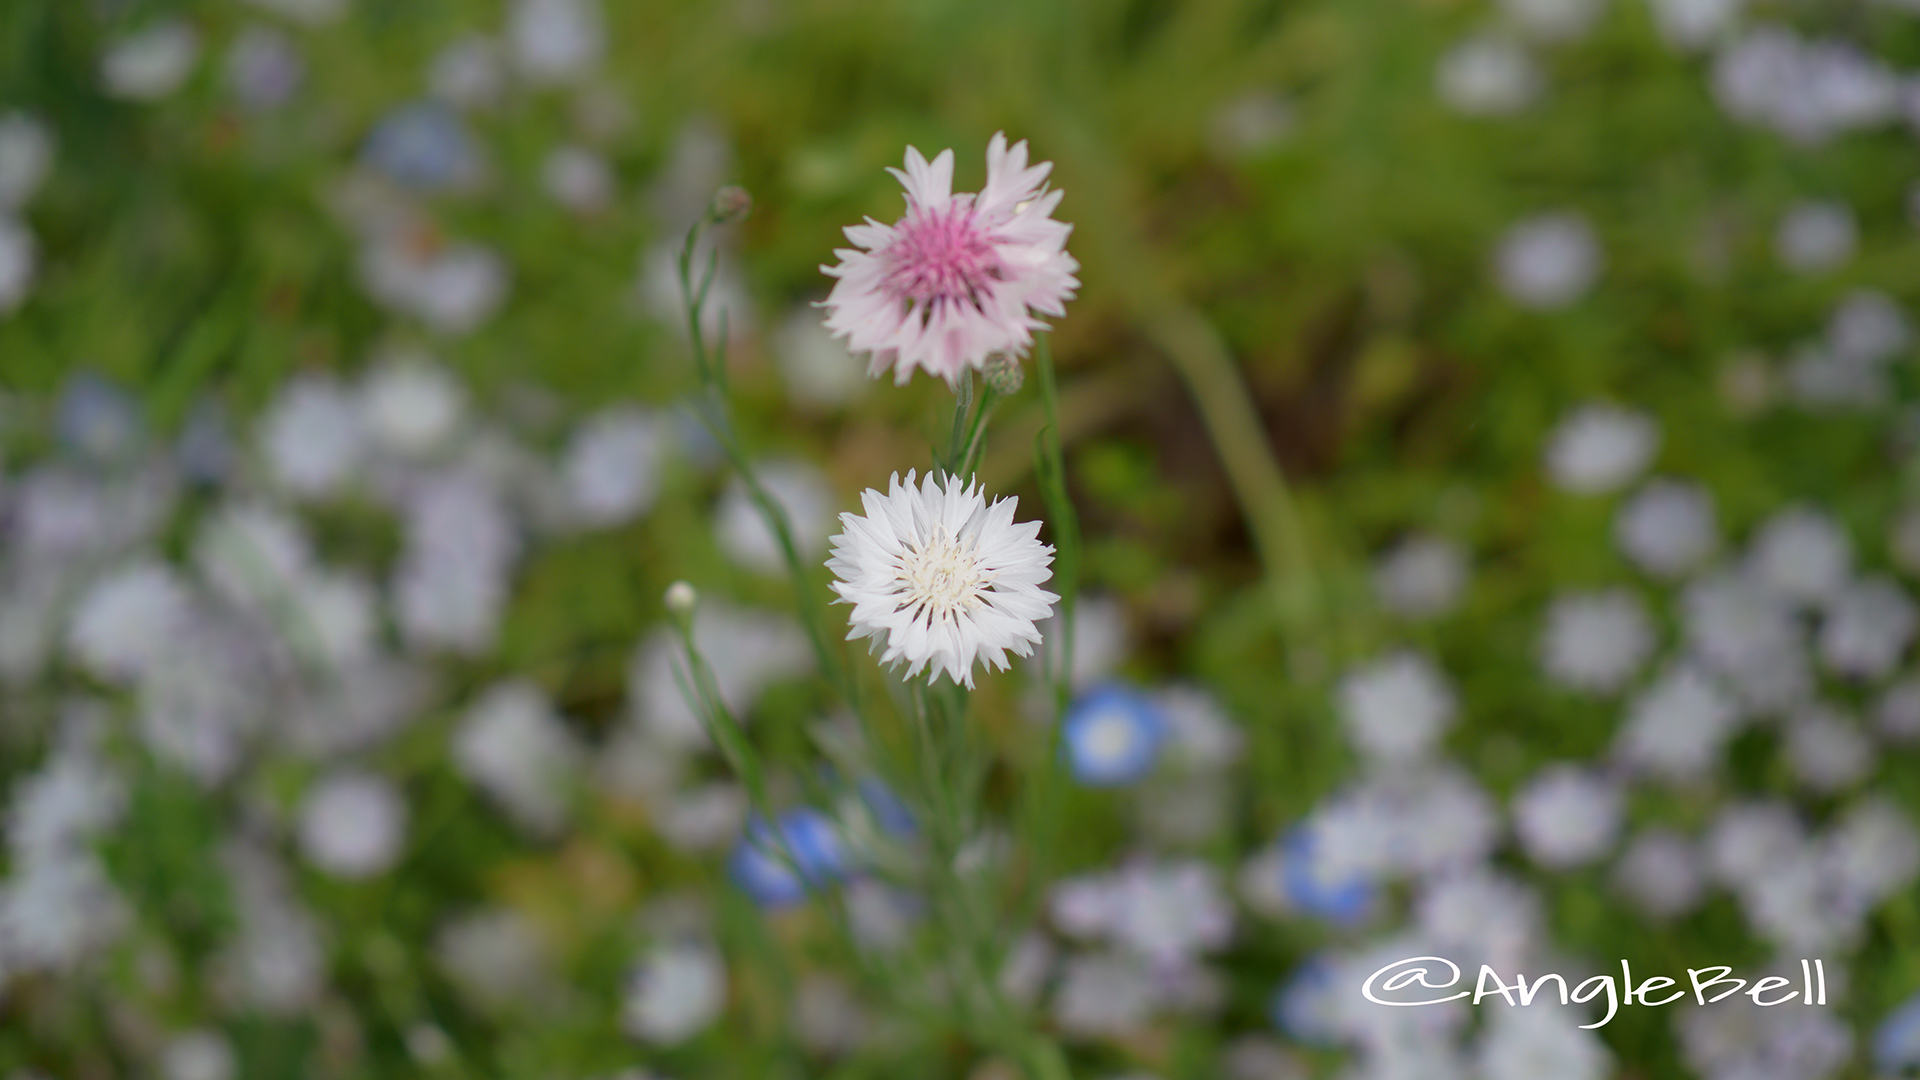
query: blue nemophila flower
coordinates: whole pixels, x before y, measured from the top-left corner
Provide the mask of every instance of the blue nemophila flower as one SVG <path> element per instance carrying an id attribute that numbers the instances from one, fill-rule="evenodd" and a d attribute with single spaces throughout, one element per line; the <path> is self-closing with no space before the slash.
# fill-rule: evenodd
<path id="1" fill-rule="evenodd" d="M 456 112 L 441 103 L 426 101 L 401 106 L 382 119 L 369 135 L 361 153 L 365 163 L 401 185 L 420 191 L 441 191 L 463 189 L 475 184 L 483 170 L 479 147 Z"/>
<path id="2" fill-rule="evenodd" d="M 1076 780 L 1091 786 L 1119 786 L 1141 779 L 1154 767 L 1166 735 L 1166 722 L 1151 700 L 1133 688 L 1111 683 L 1085 693 L 1071 705 L 1063 721 L 1066 751 Z"/>
<path id="3" fill-rule="evenodd" d="M 1341 923 L 1353 923 L 1364 919 L 1370 911 L 1375 893 L 1372 882 L 1356 873 L 1330 873 L 1333 867 L 1320 851 L 1322 845 L 1313 828 L 1304 825 L 1294 829 L 1283 840 L 1280 864 L 1281 884 L 1290 905 L 1296 910 Z"/>
<path id="4" fill-rule="evenodd" d="M 1336 995 L 1345 989 L 1336 985 L 1336 970 L 1323 956 L 1309 959 L 1297 968 L 1275 995 L 1271 1004 L 1271 1020 L 1277 1028 L 1295 1040 L 1308 1045 L 1325 1046 L 1337 1044 L 1342 1036 Z"/>
<path id="5" fill-rule="evenodd" d="M 1873 1037 L 1873 1050 L 1874 1060 L 1882 1072 L 1895 1075 L 1905 1070 L 1920 1067 L 1920 995 L 1914 995 L 1892 1012 L 1881 1024 Z"/>
<path id="6" fill-rule="evenodd" d="M 775 829 L 756 816 L 730 859 L 730 871 L 735 882 L 764 907 L 781 907 L 801 902 L 809 891 L 846 874 L 847 864 L 839 832 L 832 820 L 817 810 L 802 808 L 780 815 Z"/>
<path id="7" fill-rule="evenodd" d="M 907 836 L 916 832 L 916 825 L 910 810 L 894 791 L 883 781 L 873 776 L 861 779 L 858 785 L 861 801 L 876 825 L 888 833 L 898 836 Z"/>
<path id="8" fill-rule="evenodd" d="M 56 430 L 61 442 L 81 457 L 92 462 L 103 463 L 121 460 L 131 453 L 141 438 L 141 420 L 134 402 L 121 388 L 97 375 L 82 373 L 69 378 L 61 391 L 56 410 Z"/>

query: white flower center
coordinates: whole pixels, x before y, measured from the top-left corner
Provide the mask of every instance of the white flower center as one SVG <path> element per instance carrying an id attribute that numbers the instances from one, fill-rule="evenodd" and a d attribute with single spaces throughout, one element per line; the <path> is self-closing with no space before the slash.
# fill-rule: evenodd
<path id="1" fill-rule="evenodd" d="M 1085 732 L 1083 746 L 1090 758 L 1102 762 L 1112 762 L 1129 754 L 1133 749 L 1135 732 L 1133 726 L 1126 717 L 1119 715 L 1105 715 L 1097 718 L 1089 724 Z"/>
<path id="2" fill-rule="evenodd" d="M 972 611 L 984 602 L 982 592 L 992 579 L 992 575 L 981 573 L 973 544 L 963 544 L 943 530 L 916 548 L 908 548 L 901 557 L 899 583 L 904 586 L 908 606 L 922 608 L 932 617 Z"/>

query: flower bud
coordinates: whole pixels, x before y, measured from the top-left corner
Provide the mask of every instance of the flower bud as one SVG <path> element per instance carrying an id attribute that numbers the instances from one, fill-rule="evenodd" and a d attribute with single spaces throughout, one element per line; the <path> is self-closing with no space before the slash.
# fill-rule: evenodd
<path id="1" fill-rule="evenodd" d="M 999 352 L 988 357 L 983 368 L 984 382 L 997 393 L 1003 396 L 1012 395 L 1020 389 L 1024 380 L 1024 372 L 1018 360 L 1007 353 Z"/>
<path id="2" fill-rule="evenodd" d="M 691 616 L 698 602 L 697 592 L 691 584 L 683 580 L 672 582 L 665 592 L 665 606 L 670 615 L 678 619 L 684 619 Z"/>
<path id="3" fill-rule="evenodd" d="M 718 224 L 730 224 L 742 220 L 749 214 L 752 204 L 752 197 L 744 188 L 736 185 L 728 185 L 721 188 L 715 193 L 709 211 L 712 220 Z"/>

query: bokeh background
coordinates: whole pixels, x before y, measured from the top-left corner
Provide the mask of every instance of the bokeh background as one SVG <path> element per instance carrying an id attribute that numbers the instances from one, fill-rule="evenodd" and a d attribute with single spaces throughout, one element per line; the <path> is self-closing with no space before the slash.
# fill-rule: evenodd
<path id="1" fill-rule="evenodd" d="M 997 130 L 1051 162 L 1084 288 L 1053 333 L 1068 481 L 1082 535 L 1059 879 L 1008 920 L 1005 992 L 1066 1045 L 1076 1077 L 1864 1078 L 1920 1068 L 1920 831 L 1920 691 L 1910 656 L 1920 535 L 1913 336 L 1920 12 L 1910 0 L 719 0 L 97 0 L 0 2 L 0 793 L 0 1076 L 57 1080 L 331 1077 L 1005 1077 L 1013 1066 L 917 1013 L 863 955 L 911 955 L 924 928 L 912 893 L 849 870 L 812 896 L 740 852 L 747 801 L 678 694 L 662 590 L 682 578 L 701 590 L 696 636 L 793 805 L 848 732 L 793 620 L 793 587 L 731 469 L 682 404 L 696 389 L 673 253 L 723 183 L 748 189 L 753 213 L 710 234 L 718 271 L 707 327 L 725 338 L 739 426 L 814 562 L 860 490 L 927 463 L 952 405 L 940 383 L 873 381 L 819 323 L 842 226 L 897 217 L 903 148 L 955 149 L 959 190 L 977 190 Z M 1357 985 L 1381 961 L 1431 951 L 1503 971 L 1668 974 L 1725 963 L 1744 977 L 1822 959 L 1829 1005 L 1631 1008 L 1593 1033 L 1555 1009 L 1369 1010 Z M 982 820 L 1016 861 L 1028 827 L 1007 809 L 1044 763 L 1051 712 L 1035 665 L 986 678 L 972 708 L 993 756 Z M 997 412 L 980 479 L 1040 516 L 1033 450 L 1043 417 L 1031 379 Z M 805 818 L 831 832 L 893 805 L 873 792 Z M 856 941 L 834 936 L 822 891 L 851 912 Z"/>

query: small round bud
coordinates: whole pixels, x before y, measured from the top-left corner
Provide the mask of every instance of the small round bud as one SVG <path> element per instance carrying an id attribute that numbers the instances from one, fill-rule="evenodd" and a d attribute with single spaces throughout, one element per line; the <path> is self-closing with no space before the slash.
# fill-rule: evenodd
<path id="1" fill-rule="evenodd" d="M 729 185 L 721 188 L 715 193 L 709 212 L 713 220 L 719 224 L 730 224 L 744 219 L 749 214 L 752 204 L 752 197 L 744 188 L 736 185 Z"/>
<path id="2" fill-rule="evenodd" d="M 1004 352 L 997 352 L 988 357 L 983 369 L 984 382 L 997 393 L 1003 396 L 1012 395 L 1020 389 L 1024 380 L 1024 372 L 1017 359 Z"/>
<path id="3" fill-rule="evenodd" d="M 665 605 L 669 613 L 677 618 L 685 618 L 691 616 L 698 602 L 697 590 L 689 583 L 681 579 L 672 583 L 665 592 Z"/>

